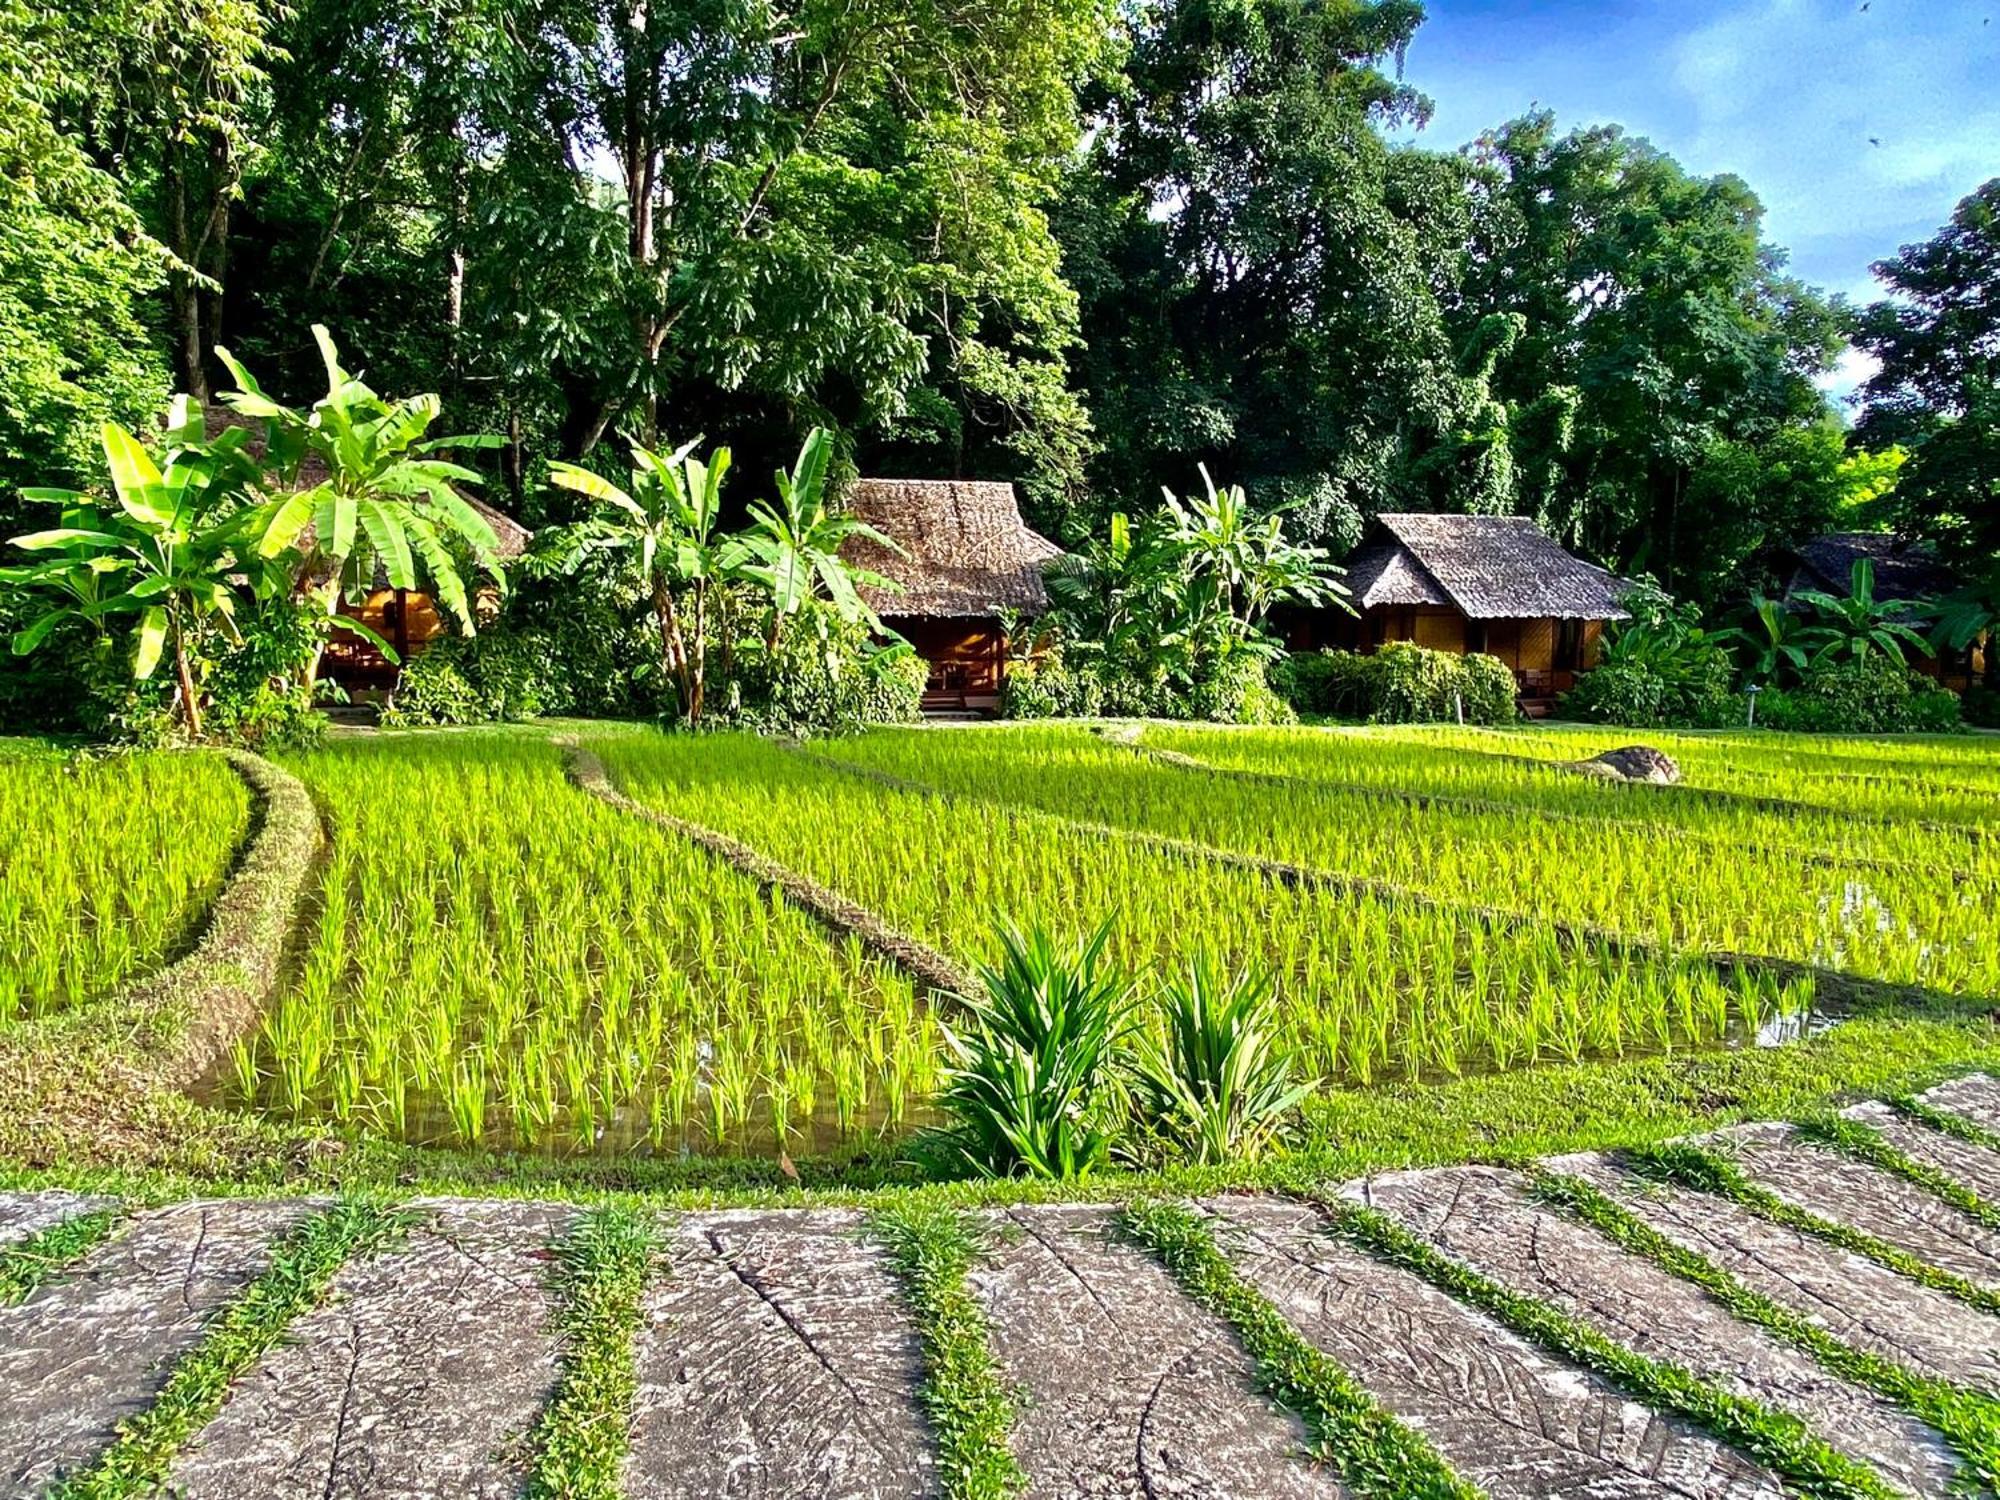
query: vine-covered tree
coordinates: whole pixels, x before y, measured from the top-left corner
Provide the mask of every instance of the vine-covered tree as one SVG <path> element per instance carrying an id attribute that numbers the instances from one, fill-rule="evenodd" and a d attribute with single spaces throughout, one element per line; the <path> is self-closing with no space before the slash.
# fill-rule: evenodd
<path id="1" fill-rule="evenodd" d="M 1814 456 L 1838 462 L 1803 436 L 1827 421 L 1827 402 L 1813 384 L 1840 345 L 1839 309 L 1783 272 L 1783 255 L 1761 239 L 1762 206 L 1736 177 L 1696 178 L 1646 143 L 1610 125 L 1561 133 L 1544 111 L 1516 120 L 1481 138 L 1469 151 L 1474 230 L 1455 322 L 1469 328 L 1497 314 L 1520 318 L 1520 332 L 1495 358 L 1487 384 L 1497 401 L 1530 406 L 1556 389 L 1576 393 L 1570 419 L 1517 431 L 1516 464 L 1538 475 L 1531 509 L 1552 532 L 1592 553 L 1653 572 L 1673 588 L 1706 596 L 1726 586 L 1731 564 L 1812 533 L 1836 502 L 1835 495 L 1799 496 Z M 1739 483 L 1745 463 L 1763 471 L 1788 470 L 1781 497 L 1766 505 L 1759 486 Z M 1728 559 L 1715 558 L 1726 532 Z"/>
<path id="2" fill-rule="evenodd" d="M 1967 196 L 1937 235 L 1875 265 L 1876 275 L 1895 296 L 1870 306 L 1860 317 L 1855 343 L 1880 360 L 1880 370 L 1863 386 L 1864 410 L 1856 430 L 1868 445 L 1901 444 L 1910 454 L 1895 491 L 1895 512 L 1902 530 L 1933 541 L 1988 594 L 1989 608 L 2000 601 L 2000 177 Z"/>

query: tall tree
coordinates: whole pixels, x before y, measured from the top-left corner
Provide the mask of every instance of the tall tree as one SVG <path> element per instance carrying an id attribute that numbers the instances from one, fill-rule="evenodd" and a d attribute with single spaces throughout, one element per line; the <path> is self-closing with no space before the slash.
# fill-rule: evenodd
<path id="1" fill-rule="evenodd" d="M 1415 463 L 1469 424 L 1478 397 L 1448 330 L 1442 298 L 1457 283 L 1468 226 L 1462 164 L 1429 152 L 1390 148 L 1379 127 L 1421 119 L 1426 104 L 1384 70 L 1410 41 L 1422 12 L 1411 0 L 1171 0 L 1132 12 L 1125 77 L 1093 99 L 1095 134 L 1087 159 L 1072 176 L 1059 221 L 1068 264 L 1083 299 L 1086 348 L 1078 366 L 1106 447 L 1096 473 L 1107 496 L 1130 499 L 1185 480 L 1199 461 L 1243 477 L 1256 501 L 1303 501 L 1300 520 L 1315 538 L 1343 544 L 1358 534 L 1361 513 L 1403 502 L 1479 505 L 1487 498 L 1447 464 L 1420 478 Z"/>
<path id="2" fill-rule="evenodd" d="M 2000 177 L 1983 185 L 1958 205 L 1949 224 L 1930 240 L 1908 246 L 1873 269 L 1894 296 L 1869 307 L 1859 318 L 1855 343 L 1880 360 L 1880 371 L 1862 387 L 1864 407 L 1856 435 L 1872 448 L 1897 443 L 1910 452 L 1893 498 L 1901 528 L 1936 542 L 1959 567 L 1986 580 L 2000 597 Z"/>
<path id="3" fill-rule="evenodd" d="M 791 9 L 757 0 L 530 0 L 505 18 L 519 49 L 520 86 L 482 106 L 478 122 L 502 150 L 489 182 L 473 187 L 479 224 L 467 273 L 468 321 L 504 368 L 548 371 L 549 396 L 564 412 L 563 447 L 584 454 L 619 423 L 654 430 L 662 408 L 703 390 L 744 391 L 855 425 L 898 417 L 927 371 L 1003 409 L 1028 366 L 1059 363 L 1071 333 L 1046 231 L 1033 209 L 1075 136 L 1070 81 L 1096 47 L 1102 24 L 1090 0 L 812 0 Z"/>
<path id="4" fill-rule="evenodd" d="M 141 323 L 138 308 L 160 283 L 167 263 L 146 235 L 118 181 L 94 163 L 71 122 L 79 102 L 112 88 L 112 67 L 79 17 L 22 0 L 0 0 L 0 531 L 15 527 L 24 518 L 15 498 L 18 485 L 33 483 L 80 484 L 98 464 L 98 432 L 105 420 L 133 425 L 165 395 L 166 372 Z"/>
<path id="5" fill-rule="evenodd" d="M 1653 570 L 1671 586 L 1687 586 L 1722 518 L 1709 512 L 1737 492 L 1703 477 L 1713 464 L 1740 467 L 1746 445 L 1752 454 L 1827 420 L 1827 403 L 1812 383 L 1840 346 L 1838 307 L 1783 273 L 1783 255 L 1761 239 L 1762 206 L 1740 179 L 1692 177 L 1669 157 L 1612 125 L 1559 133 L 1552 115 L 1540 111 L 1492 131 L 1470 147 L 1474 231 L 1467 275 L 1455 309 L 1455 324 L 1468 330 L 1497 314 L 1519 316 L 1522 330 L 1491 367 L 1490 390 L 1503 403 L 1531 403 L 1555 388 L 1577 392 L 1574 416 L 1558 452 L 1531 432 L 1516 459 L 1549 475 L 1535 506 L 1539 518 L 1559 535 L 1601 556 Z"/>

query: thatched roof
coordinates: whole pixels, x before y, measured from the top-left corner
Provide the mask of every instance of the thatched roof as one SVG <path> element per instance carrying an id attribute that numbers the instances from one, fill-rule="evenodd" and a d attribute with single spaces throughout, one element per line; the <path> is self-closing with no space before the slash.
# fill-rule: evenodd
<path id="1" fill-rule="evenodd" d="M 1798 566 L 1787 589 L 1788 597 L 1806 589 L 1843 599 L 1850 591 L 1853 563 L 1864 558 L 1873 563 L 1877 599 L 1909 601 L 1932 599 L 1951 593 L 1959 586 L 1959 581 L 1926 544 L 1908 541 L 1889 533 L 1831 533 L 1801 545 L 1796 554 Z"/>
<path id="2" fill-rule="evenodd" d="M 1525 517 L 1390 513 L 1377 516 L 1377 538 L 1357 552 L 1348 567 L 1348 582 L 1358 608 L 1417 605 L 1454 607 L 1470 619 L 1626 619 L 1620 600 L 1630 585 L 1615 575 L 1571 555 Z"/>
<path id="3" fill-rule="evenodd" d="M 909 556 L 898 556 L 865 539 L 853 539 L 843 553 L 849 561 L 893 580 L 901 591 L 863 590 L 865 599 L 879 614 L 890 617 L 984 618 L 1005 607 L 1035 613 L 1048 605 L 1041 569 L 1061 549 L 1025 526 L 1011 485 L 1000 481 L 858 479 L 846 498 L 845 511 L 893 539 Z"/>

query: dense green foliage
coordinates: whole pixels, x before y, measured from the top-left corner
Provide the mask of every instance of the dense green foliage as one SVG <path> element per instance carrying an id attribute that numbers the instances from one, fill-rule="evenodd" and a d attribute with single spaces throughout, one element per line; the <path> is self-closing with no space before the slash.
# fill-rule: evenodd
<path id="1" fill-rule="evenodd" d="M 1511 723 L 1517 716 L 1515 678 L 1499 659 L 1477 653 L 1448 653 L 1398 641 L 1366 655 L 1334 650 L 1291 656 L 1273 670 L 1274 685 L 1298 713 L 1356 719 L 1371 723 L 1409 723 L 1460 720 L 1473 724 Z"/>
<path id="2" fill-rule="evenodd" d="M 97 424 L 136 421 L 171 381 L 201 405 L 222 385 L 221 345 L 263 370 L 275 401 L 302 399 L 317 375 L 302 328 L 326 323 L 386 387 L 438 391 L 450 428 L 501 436 L 485 461 L 496 492 L 530 524 L 576 520 L 577 507 L 540 484 L 548 462 L 587 463 L 608 437 L 728 430 L 740 457 L 761 470 L 818 423 L 840 431 L 837 469 L 1019 479 L 1036 522 L 1073 543 L 1204 462 L 1244 481 L 1258 513 L 1292 504 L 1299 536 L 1339 550 L 1377 509 L 1464 509 L 1535 514 L 1567 542 L 1711 606 L 1775 581 L 1782 550 L 1881 496 L 1884 459 L 1851 456 L 1813 383 L 1839 344 L 1838 310 L 1786 275 L 1748 184 L 1697 177 L 1615 125 L 1526 115 L 1464 146 L 1396 143 L 1430 106 L 1395 73 L 1424 16 L 1413 0 L 1259 0 L 1222 10 L 1190 0 L 1132 9 L 1078 0 L 782 6 L 526 0 L 502 13 L 352 0 L 125 0 L 93 10 L 66 0 L 9 0 L 0 37 L 0 521 L 12 522 L 18 483 L 92 479 Z M 1991 481 L 1992 373 L 1980 330 L 1945 312 L 1990 269 L 1992 188 L 1970 198 L 1947 233 L 1883 266 L 1904 301 L 1870 310 L 1860 339 L 1883 358 L 1862 436 L 1912 454 L 1896 511 L 1916 530 L 1993 555 L 1964 496 Z"/>
<path id="3" fill-rule="evenodd" d="M 1871 445 L 1901 444 L 1910 455 L 1896 488 L 1882 503 L 1902 532 L 1934 541 L 1963 579 L 1965 589 L 1939 621 L 1941 638 L 1959 648 L 2000 620 L 2000 177 L 1961 201 L 1950 223 L 1928 241 L 1906 247 L 1874 269 L 1895 298 L 1873 304 L 1861 318 L 1856 342 L 1882 363 L 1867 385 L 1861 437 Z M 1987 690 L 2000 689 L 2000 652 L 1988 647 Z"/>

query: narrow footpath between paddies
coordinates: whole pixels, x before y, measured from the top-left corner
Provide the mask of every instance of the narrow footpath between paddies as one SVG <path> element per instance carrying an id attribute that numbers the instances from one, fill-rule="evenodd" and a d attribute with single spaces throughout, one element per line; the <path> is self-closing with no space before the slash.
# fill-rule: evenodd
<path id="1" fill-rule="evenodd" d="M 1685 1497 L 1993 1493 L 2000 1461 L 2000 1080 L 1977 1076 L 1816 1121 L 1746 1125 L 1644 1152 L 1394 1173 L 1303 1198 L 1248 1194 L 1203 1202 L 946 1211 L 735 1210 L 678 1214 L 501 1200 L 208 1200 L 143 1210 L 56 1190 L 0 1195 L 0 1494 L 227 1496 L 943 1496 L 1672 1495 Z"/>

